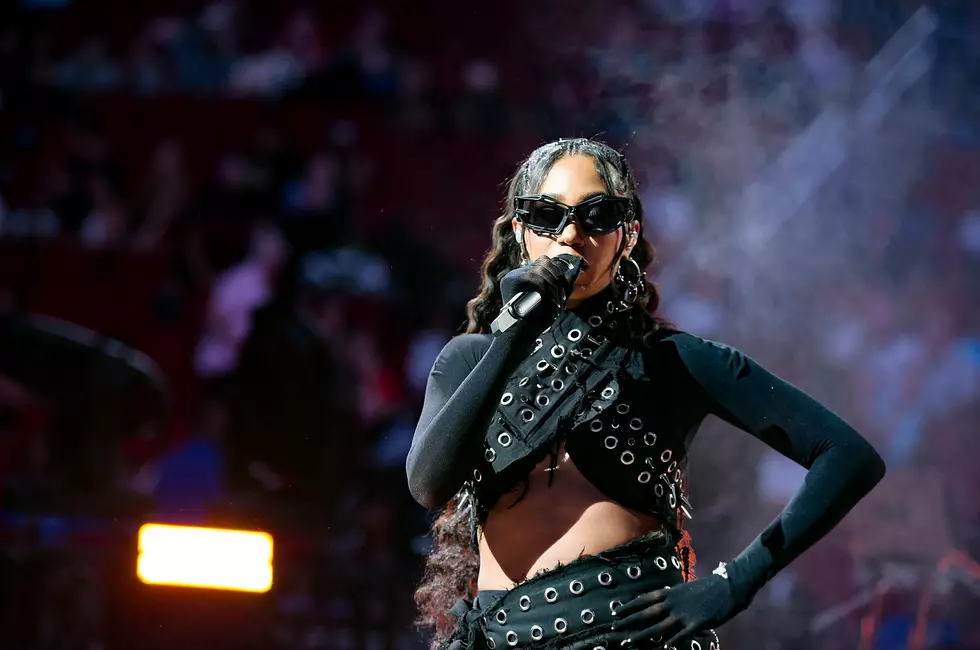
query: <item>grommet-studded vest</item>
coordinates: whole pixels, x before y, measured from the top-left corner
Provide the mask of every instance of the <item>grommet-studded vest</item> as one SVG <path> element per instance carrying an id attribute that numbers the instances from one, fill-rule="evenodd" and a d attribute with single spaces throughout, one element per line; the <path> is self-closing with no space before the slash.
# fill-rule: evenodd
<path id="1" fill-rule="evenodd" d="M 676 525 L 678 509 L 691 513 L 684 491 L 682 470 L 688 434 L 697 428 L 703 415 L 686 405 L 671 403 L 668 378 L 646 368 L 651 357 L 624 339 L 615 313 L 607 310 L 565 312 L 538 338 L 534 352 L 523 362 L 507 382 L 485 438 L 483 459 L 473 470 L 470 485 L 483 512 L 527 476 L 528 472 L 561 442 L 583 475 L 607 496 L 629 508 L 656 515 L 665 523 Z"/>

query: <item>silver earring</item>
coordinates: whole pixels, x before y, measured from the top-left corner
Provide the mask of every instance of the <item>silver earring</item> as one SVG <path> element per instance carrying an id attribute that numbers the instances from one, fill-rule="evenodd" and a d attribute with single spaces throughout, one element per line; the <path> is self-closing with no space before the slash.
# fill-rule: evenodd
<path id="1" fill-rule="evenodd" d="M 636 261 L 631 257 L 624 258 L 629 264 L 623 265 L 623 257 L 617 266 L 613 281 L 613 287 L 620 304 L 615 304 L 611 300 L 606 309 L 611 313 L 619 313 L 630 309 L 636 302 L 646 289 L 645 280 L 645 274 Z"/>
<path id="2" fill-rule="evenodd" d="M 515 238 L 518 244 L 522 266 L 526 266 L 531 263 L 525 247 L 523 234 L 524 234 L 523 228 L 519 226 L 515 231 Z"/>

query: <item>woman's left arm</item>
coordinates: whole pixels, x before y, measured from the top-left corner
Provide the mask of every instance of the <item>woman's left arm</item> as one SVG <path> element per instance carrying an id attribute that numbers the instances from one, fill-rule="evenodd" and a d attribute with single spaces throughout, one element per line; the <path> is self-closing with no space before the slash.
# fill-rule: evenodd
<path id="1" fill-rule="evenodd" d="M 692 380 L 693 399 L 703 400 L 705 410 L 749 433 L 808 470 L 804 483 L 776 519 L 741 553 L 725 567 L 725 571 L 670 589 L 648 593 L 623 606 L 622 628 L 641 627 L 644 637 L 668 636 L 668 644 L 700 630 L 720 625 L 747 607 L 756 593 L 778 572 L 825 535 L 882 479 L 886 465 L 870 444 L 846 422 L 804 392 L 776 376 L 745 355 L 730 347 L 680 332 L 664 340 L 665 344 L 673 343 L 679 360 Z"/>

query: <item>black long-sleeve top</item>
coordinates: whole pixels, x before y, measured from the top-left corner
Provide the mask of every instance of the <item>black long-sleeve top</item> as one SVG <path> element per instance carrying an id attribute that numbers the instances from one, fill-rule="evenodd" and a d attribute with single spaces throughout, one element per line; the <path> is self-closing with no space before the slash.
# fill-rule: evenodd
<path id="1" fill-rule="evenodd" d="M 727 568 L 738 594 L 750 599 L 771 577 L 832 529 L 885 474 L 884 463 L 869 443 L 848 424 L 803 391 L 776 376 L 736 349 L 677 331 L 666 331 L 664 336 L 634 356 L 640 360 L 639 385 L 650 393 L 641 400 L 650 402 L 664 414 L 663 428 L 674 430 L 675 459 L 684 453 L 701 420 L 711 414 L 750 434 L 809 470 L 802 487 L 780 514 Z M 458 336 L 449 342 L 434 363 L 427 386 L 424 405 L 407 462 L 408 483 L 415 500 L 431 509 L 442 508 L 470 478 L 487 448 L 488 432 L 505 386 L 533 349 L 533 338 L 517 330 L 496 338 L 479 334 Z M 613 499 L 636 485 L 635 473 L 611 472 L 608 465 L 595 465 L 592 456 L 601 455 L 601 444 L 576 458 L 574 439 L 589 437 L 585 425 L 569 437 L 567 447 L 583 473 Z M 551 329 L 563 332 L 561 321 L 572 313 L 565 312 Z"/>

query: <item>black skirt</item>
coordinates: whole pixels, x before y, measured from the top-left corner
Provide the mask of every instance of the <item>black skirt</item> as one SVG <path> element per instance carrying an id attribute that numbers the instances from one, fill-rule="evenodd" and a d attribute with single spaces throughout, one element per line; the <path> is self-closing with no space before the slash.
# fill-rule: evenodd
<path id="1" fill-rule="evenodd" d="M 504 650 L 534 648 L 581 650 L 625 650 L 629 648 L 663 648 L 663 638 L 633 643 L 626 631 L 612 629 L 617 621 L 617 608 L 641 594 L 682 583 L 681 563 L 674 547 L 666 536 L 639 539 L 592 556 L 587 556 L 531 578 L 508 591 L 482 593 L 475 604 L 464 598 L 457 602 L 450 613 L 457 618 L 457 628 L 446 650 Z M 687 638 L 678 645 L 677 650 L 720 650 L 720 642 L 714 630 L 706 630 Z"/>

